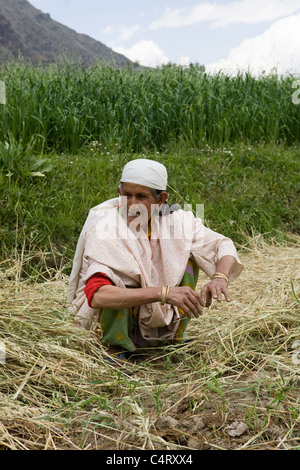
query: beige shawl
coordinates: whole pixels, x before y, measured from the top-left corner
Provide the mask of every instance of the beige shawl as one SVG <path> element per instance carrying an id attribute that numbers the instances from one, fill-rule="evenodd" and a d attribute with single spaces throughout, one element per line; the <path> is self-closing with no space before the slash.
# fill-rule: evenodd
<path id="1" fill-rule="evenodd" d="M 243 269 L 235 248 L 231 240 L 205 227 L 200 220 L 190 212 L 179 210 L 171 214 L 156 218 L 156 226 L 152 228 L 150 242 L 146 234 L 141 233 L 138 235 L 132 232 L 118 212 L 119 198 L 106 202 L 92 209 L 82 231 L 77 247 L 70 279 L 68 301 L 72 306 L 77 322 L 87 329 L 94 329 L 99 319 L 99 311 L 89 307 L 83 289 L 88 279 L 97 272 L 105 273 L 116 285 L 123 288 L 127 286 L 136 287 L 146 287 L 166 285 L 178 287 L 184 274 L 189 258 L 193 257 L 199 268 L 211 277 L 220 258 L 225 255 L 231 255 L 237 260 L 231 272 L 229 280 L 233 281 Z M 164 339 L 171 339 L 177 330 L 180 316 L 176 307 L 169 305 L 162 306 L 158 302 L 140 306 L 139 321 L 142 336 L 147 340 L 154 340 L 158 338 L 158 330 L 164 328 Z"/>

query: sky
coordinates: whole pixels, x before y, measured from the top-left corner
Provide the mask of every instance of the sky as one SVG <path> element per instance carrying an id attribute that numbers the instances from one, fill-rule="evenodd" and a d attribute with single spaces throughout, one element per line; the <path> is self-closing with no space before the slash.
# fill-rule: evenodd
<path id="1" fill-rule="evenodd" d="M 77 32 L 86 34 L 141 65 L 154 67 L 169 63 L 184 65 L 195 63 L 205 65 L 207 71 L 211 73 L 222 71 L 233 75 L 238 70 L 247 70 L 254 74 L 269 73 L 275 70 L 280 74 L 289 73 L 300 77 L 300 0 L 209 0 L 205 1 L 189 0 L 29 0 L 32 5 L 46 13 L 50 13 L 51 18 L 71 28 Z"/>

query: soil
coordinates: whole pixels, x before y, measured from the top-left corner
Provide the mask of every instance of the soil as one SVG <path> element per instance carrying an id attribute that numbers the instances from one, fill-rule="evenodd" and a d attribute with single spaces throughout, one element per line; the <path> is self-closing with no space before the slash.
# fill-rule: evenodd
<path id="1" fill-rule="evenodd" d="M 299 447 L 300 427 L 299 416 L 294 422 L 290 409 L 270 398 L 268 381 L 251 375 L 240 377 L 239 381 L 232 385 L 222 389 L 223 397 L 218 393 L 212 392 L 208 399 L 204 398 L 200 386 L 186 396 L 186 390 L 182 389 L 183 398 L 174 406 L 170 398 L 168 407 L 159 413 L 154 405 L 149 404 L 146 414 L 152 417 L 149 427 L 149 433 L 156 450 L 244 450 L 286 450 Z M 134 450 L 149 449 L 144 438 L 134 437 L 129 424 L 119 427 L 120 423 L 116 420 L 115 424 L 117 428 L 116 432 L 104 430 L 97 448 L 108 450 Z M 296 388 L 290 395 L 290 400 L 296 402 L 299 398 Z M 291 430 L 291 420 L 294 427 L 293 438 L 286 439 Z M 258 395 L 257 391 L 258 382 L 261 387 Z M 96 442 L 90 443 L 94 447 Z"/>

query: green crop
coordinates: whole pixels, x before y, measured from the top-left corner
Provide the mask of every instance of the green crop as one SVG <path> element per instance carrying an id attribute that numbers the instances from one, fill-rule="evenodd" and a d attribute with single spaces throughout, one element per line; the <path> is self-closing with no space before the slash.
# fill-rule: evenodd
<path id="1" fill-rule="evenodd" d="M 91 141 L 98 141 L 106 146 L 117 143 L 122 145 L 123 150 L 138 152 L 148 149 L 163 150 L 167 145 L 184 142 L 194 147 L 201 145 L 204 141 L 212 145 L 227 145 L 239 142 L 258 143 L 282 142 L 290 144 L 300 141 L 300 107 L 292 101 L 294 80 L 292 76 L 282 77 L 275 74 L 255 78 L 248 73 L 230 77 L 222 74 L 212 75 L 206 73 L 203 67 L 195 65 L 188 68 L 170 65 L 155 69 L 141 71 L 115 68 L 101 65 L 86 68 L 73 64 L 52 64 L 45 66 L 33 66 L 18 61 L 3 66 L 0 79 L 6 84 L 7 104 L 0 107 L 0 141 L 6 142 L 9 132 L 17 140 L 22 139 L 24 145 L 32 140 L 32 135 L 36 136 L 36 151 L 49 150 L 76 152 Z"/>

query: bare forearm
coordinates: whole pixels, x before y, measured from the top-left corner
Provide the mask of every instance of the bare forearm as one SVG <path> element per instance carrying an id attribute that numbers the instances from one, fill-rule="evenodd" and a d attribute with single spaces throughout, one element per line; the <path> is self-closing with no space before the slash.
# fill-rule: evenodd
<path id="1" fill-rule="evenodd" d="M 216 267 L 216 272 L 219 272 L 224 274 L 228 277 L 229 274 L 236 261 L 236 259 L 232 256 L 228 256 L 230 255 L 226 256 L 223 256 L 219 261 Z"/>
<path id="2" fill-rule="evenodd" d="M 92 308 L 101 309 L 105 308 L 118 309 L 127 308 L 161 301 L 161 287 L 135 288 L 122 288 L 114 286 L 102 286 L 94 295 L 91 304 Z"/>
<path id="3" fill-rule="evenodd" d="M 99 309 L 107 308 L 116 309 L 120 309 L 143 305 L 161 301 L 162 292 L 160 287 L 136 288 L 120 288 L 115 286 L 105 285 L 98 289 L 94 295 L 91 304 L 92 308 Z M 184 310 L 186 314 L 189 314 L 189 310 L 195 310 L 195 315 L 202 314 L 201 307 L 207 305 L 206 290 L 202 292 L 201 298 L 196 292 L 189 288 L 179 287 L 171 287 L 169 293 L 167 303 L 177 306 Z M 223 256 L 220 260 L 216 267 L 216 272 L 220 272 L 228 276 L 236 260 L 233 256 Z M 210 282 L 217 285 L 223 282 L 226 288 L 227 283 L 223 280 L 218 279 Z M 217 293 L 212 296 L 217 297 Z"/>

